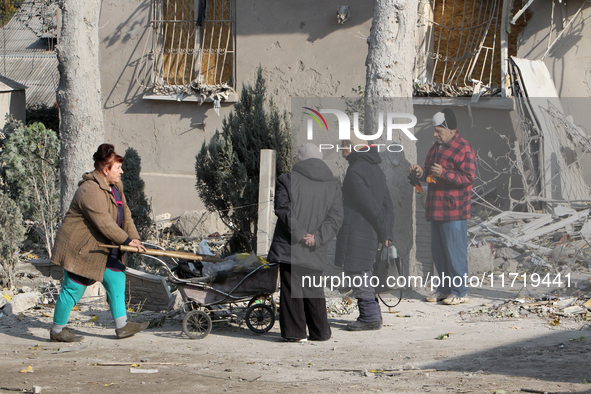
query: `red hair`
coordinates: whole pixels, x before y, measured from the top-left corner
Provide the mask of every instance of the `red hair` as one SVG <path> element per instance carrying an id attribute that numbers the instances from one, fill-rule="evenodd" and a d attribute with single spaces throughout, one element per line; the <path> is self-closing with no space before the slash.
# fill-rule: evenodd
<path id="1" fill-rule="evenodd" d="M 114 163 L 123 163 L 124 159 L 123 157 L 117 154 L 114 150 L 114 145 L 105 143 L 100 145 L 96 151 L 93 156 L 94 162 L 94 166 L 96 170 L 101 171 L 106 167 L 109 171 L 111 169 Z"/>

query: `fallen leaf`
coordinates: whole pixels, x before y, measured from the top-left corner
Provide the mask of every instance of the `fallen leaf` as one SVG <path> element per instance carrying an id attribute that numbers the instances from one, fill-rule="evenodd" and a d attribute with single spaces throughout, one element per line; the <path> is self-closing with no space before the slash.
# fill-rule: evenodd
<path id="1" fill-rule="evenodd" d="M 448 339 L 451 334 L 452 336 L 453 332 L 451 332 L 449 333 L 442 334 L 437 337 L 437 339 L 442 340 Z"/>
<path id="2" fill-rule="evenodd" d="M 91 322 L 94 322 L 99 320 L 99 317 L 96 315 L 92 315 L 92 317 L 90 319 Z"/>
<path id="3" fill-rule="evenodd" d="M 9 294 L 5 293 L 1 295 L 9 302 L 12 300 L 11 296 Z"/>
<path id="4" fill-rule="evenodd" d="M 40 346 L 40 344 L 36 344 L 36 345 L 30 348 L 30 350 L 35 350 L 39 348 Z"/>
<path id="5" fill-rule="evenodd" d="M 42 315 L 43 317 L 52 318 L 53 316 L 44 312 L 42 312 Z"/>
<path id="6" fill-rule="evenodd" d="M 30 364 L 28 367 L 20 371 L 20 373 L 33 373 L 33 371 L 34 371 L 32 366 Z"/>
<path id="7" fill-rule="evenodd" d="M 560 324 L 560 317 L 556 317 L 555 319 L 551 321 L 547 321 L 549 325 L 556 326 Z"/>
<path id="8" fill-rule="evenodd" d="M 114 383 L 107 383 L 109 384 L 104 384 L 104 387 L 108 387 L 112 385 L 114 385 Z"/>

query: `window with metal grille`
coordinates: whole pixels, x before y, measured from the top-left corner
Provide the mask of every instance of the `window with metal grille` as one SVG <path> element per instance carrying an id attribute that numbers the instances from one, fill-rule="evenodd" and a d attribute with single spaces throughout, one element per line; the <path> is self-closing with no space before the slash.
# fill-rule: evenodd
<path id="1" fill-rule="evenodd" d="M 517 36 L 523 29 L 529 16 L 524 15 L 507 25 L 507 35 L 502 33 L 503 0 L 420 0 L 418 11 L 417 46 L 417 57 L 415 65 L 415 94 L 424 95 L 470 95 L 476 88 L 485 89 L 491 94 L 498 92 L 504 83 L 502 70 L 504 60 L 501 54 L 502 43 L 508 46 L 508 56 L 516 54 Z M 511 14 L 507 14 L 504 18 L 508 19 Z"/>
<path id="2" fill-rule="evenodd" d="M 153 0 L 153 92 L 157 94 L 193 94 L 209 97 L 214 93 L 232 91 L 234 84 L 234 7 L 233 0 Z"/>

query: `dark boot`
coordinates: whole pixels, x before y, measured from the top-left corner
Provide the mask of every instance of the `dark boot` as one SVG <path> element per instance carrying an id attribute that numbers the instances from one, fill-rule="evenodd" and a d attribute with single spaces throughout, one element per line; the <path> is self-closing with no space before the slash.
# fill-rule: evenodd
<path id="1" fill-rule="evenodd" d="M 54 334 L 54 333 L 50 331 L 50 337 L 51 341 L 62 342 L 77 342 L 81 341 L 84 337 L 83 336 L 75 335 L 67 328 L 65 326 L 59 334 Z"/>
<path id="2" fill-rule="evenodd" d="M 120 329 L 116 329 L 116 332 L 118 339 L 121 339 L 129 337 L 143 330 L 148 327 L 149 323 L 150 322 L 137 323 L 128 321 L 126 325 Z"/>
<path id="3" fill-rule="evenodd" d="M 355 322 L 349 323 L 346 327 L 348 331 L 353 331 L 376 330 L 380 330 L 382 326 L 382 320 L 375 321 L 371 322 L 365 322 L 357 320 Z"/>

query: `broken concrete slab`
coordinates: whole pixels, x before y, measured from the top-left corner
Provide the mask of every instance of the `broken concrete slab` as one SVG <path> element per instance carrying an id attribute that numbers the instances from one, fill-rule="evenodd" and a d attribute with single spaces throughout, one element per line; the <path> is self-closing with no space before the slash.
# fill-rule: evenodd
<path id="1" fill-rule="evenodd" d="M 518 252 L 511 248 L 505 248 L 507 247 L 503 248 L 500 248 L 495 250 L 495 256 L 498 257 L 506 259 L 504 260 L 514 259 L 521 255 L 522 254 Z"/>
<path id="2" fill-rule="evenodd" d="M 195 211 L 188 211 L 183 213 L 176 222 L 176 225 L 185 237 L 206 237 L 210 234 L 217 232 L 222 234 L 228 230 L 216 213 L 213 213 L 206 210 L 199 210 Z"/>
<path id="3" fill-rule="evenodd" d="M 555 302 L 554 306 L 561 309 L 565 308 L 573 304 L 576 300 L 576 298 L 569 298 Z"/>
<path id="4" fill-rule="evenodd" d="M 12 297 L 12 300 L 5 305 L 4 310 L 6 314 L 18 314 L 37 305 L 41 298 L 41 294 L 35 290 L 31 292 L 18 294 Z"/>
<path id="5" fill-rule="evenodd" d="M 505 262 L 505 259 L 500 257 L 493 259 L 493 266 L 494 268 L 498 268 L 503 266 Z"/>
<path id="6" fill-rule="evenodd" d="M 468 263 L 469 273 L 472 275 L 482 273 L 491 272 L 493 269 L 493 265 L 494 257 L 492 253 L 490 248 L 487 243 L 483 242 L 482 244 L 477 247 L 473 247 L 468 249 Z"/>
<path id="7" fill-rule="evenodd" d="M 63 276 L 63 268 L 52 263 L 51 263 L 50 259 L 31 259 L 30 261 L 31 265 L 37 269 L 42 274 L 47 277 L 50 277 L 55 280 L 61 280 Z"/>
<path id="8" fill-rule="evenodd" d="M 507 260 L 501 267 L 504 272 L 509 273 L 516 273 L 518 268 L 519 263 L 518 261 L 514 259 L 509 259 L 511 260 Z"/>
<path id="9" fill-rule="evenodd" d="M 564 308 L 563 312 L 569 314 L 574 314 L 584 312 L 586 311 L 586 308 L 583 307 L 578 305 L 575 305 Z"/>

